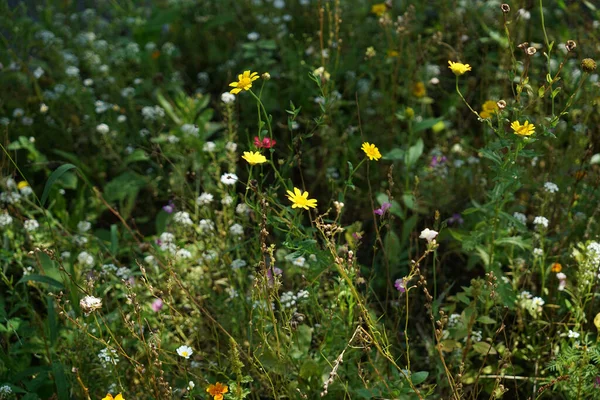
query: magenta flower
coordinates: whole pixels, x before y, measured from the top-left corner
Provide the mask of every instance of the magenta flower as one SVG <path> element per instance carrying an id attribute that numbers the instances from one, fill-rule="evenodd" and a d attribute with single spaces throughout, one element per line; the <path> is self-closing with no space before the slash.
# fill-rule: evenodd
<path id="1" fill-rule="evenodd" d="M 406 286 L 405 278 L 401 278 L 403 279 L 397 279 L 394 284 L 395 287 L 399 292 L 404 293 L 406 290 L 405 284 Z"/>
<path id="2" fill-rule="evenodd" d="M 154 300 L 151 306 L 151 307 L 154 312 L 160 312 L 163 306 L 163 302 L 162 299 L 158 298 Z"/>
<path id="3" fill-rule="evenodd" d="M 162 209 L 169 214 L 170 214 L 174 211 L 175 207 L 172 200 L 170 200 L 167 205 L 163 206 Z"/>
<path id="4" fill-rule="evenodd" d="M 374 213 L 381 216 L 390 208 L 391 208 L 392 204 L 388 202 L 384 202 L 381 206 L 381 207 L 375 210 L 374 209 Z"/>
<path id="5" fill-rule="evenodd" d="M 430 163 L 430 167 L 433 168 L 434 168 L 447 162 L 447 158 L 444 156 L 433 156 Z"/>

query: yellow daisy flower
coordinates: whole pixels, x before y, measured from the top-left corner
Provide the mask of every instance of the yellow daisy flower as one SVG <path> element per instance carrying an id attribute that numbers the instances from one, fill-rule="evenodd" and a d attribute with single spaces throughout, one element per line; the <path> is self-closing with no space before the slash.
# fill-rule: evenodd
<path id="1" fill-rule="evenodd" d="M 480 113 L 481 118 L 488 119 L 486 118 L 491 118 L 494 114 L 498 112 L 499 109 L 496 102 L 492 100 L 488 100 L 482 105 L 482 109 L 483 109 Z"/>
<path id="2" fill-rule="evenodd" d="M 235 88 L 229 92 L 233 94 L 237 94 L 243 90 L 249 90 L 252 86 L 252 82 L 259 79 L 258 72 L 252 72 L 248 70 L 243 72 L 243 74 L 238 74 L 238 82 L 233 82 L 228 85 Z"/>
<path id="3" fill-rule="evenodd" d="M 228 391 L 228 386 L 219 382 L 214 383 L 216 384 L 211 384 L 206 390 L 207 394 L 208 392 L 210 396 L 213 396 L 213 400 L 222 400 L 223 398 L 223 394 L 227 393 Z"/>
<path id="4" fill-rule="evenodd" d="M 511 127 L 514 131 L 515 134 L 523 136 L 528 136 L 532 135 L 535 131 L 535 126 L 527 121 L 526 121 L 522 126 L 519 121 L 514 121 L 511 125 Z"/>
<path id="5" fill-rule="evenodd" d="M 261 164 L 266 162 L 267 161 L 266 157 L 261 154 L 258 152 L 244 152 L 242 158 L 244 159 L 251 165 Z"/>
<path id="6" fill-rule="evenodd" d="M 448 61 L 449 65 L 449 67 L 455 75 L 459 76 L 462 75 L 468 71 L 471 71 L 471 67 L 469 64 L 455 63 L 457 62 Z"/>
<path id="7" fill-rule="evenodd" d="M 294 187 L 294 192 L 287 190 L 287 196 L 289 200 L 293 203 L 291 208 L 302 208 L 307 210 L 310 208 L 315 208 L 317 205 L 317 199 L 308 199 L 309 193 L 306 191 L 302 192 L 299 188 Z"/>
<path id="8" fill-rule="evenodd" d="M 119 393 L 116 397 L 113 398 L 112 394 L 108 393 L 102 400 L 125 400 L 123 396 Z"/>
<path id="9" fill-rule="evenodd" d="M 387 11 L 387 7 L 385 3 L 376 3 L 378 4 L 374 4 L 371 9 L 371 12 L 379 17 L 381 17 Z"/>
<path id="10" fill-rule="evenodd" d="M 419 97 L 420 98 L 425 96 L 426 94 L 426 90 L 425 86 L 423 82 L 416 82 L 412 87 L 412 93 L 415 97 Z"/>
<path id="11" fill-rule="evenodd" d="M 369 142 L 364 142 L 361 148 L 365 153 L 370 160 L 378 160 L 382 157 L 377 147 L 373 144 L 367 143 Z"/>
<path id="12" fill-rule="evenodd" d="M 24 188 L 29 186 L 28 182 L 26 181 L 20 181 L 17 186 L 18 189 L 20 190 Z"/>

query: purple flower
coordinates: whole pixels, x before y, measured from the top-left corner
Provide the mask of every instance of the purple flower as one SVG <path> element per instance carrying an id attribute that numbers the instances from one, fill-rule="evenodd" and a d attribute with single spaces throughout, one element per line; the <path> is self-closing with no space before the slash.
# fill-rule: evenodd
<path id="1" fill-rule="evenodd" d="M 447 159 L 445 156 L 433 156 L 430 163 L 430 167 L 433 168 L 434 168 L 442 164 L 446 163 Z"/>
<path id="2" fill-rule="evenodd" d="M 281 269 L 276 267 L 272 267 L 267 269 L 267 276 L 269 283 L 269 285 L 272 285 L 274 281 L 273 277 L 276 276 L 280 276 L 282 275 L 282 271 Z"/>
<path id="3" fill-rule="evenodd" d="M 463 217 L 462 219 L 461 214 L 457 213 L 454 213 L 451 218 L 448 219 L 448 223 L 451 224 L 455 224 L 462 225 L 464 222 Z"/>
<path id="4" fill-rule="evenodd" d="M 163 206 L 162 209 L 169 214 L 171 214 L 175 209 L 175 207 L 172 200 L 170 200 L 167 205 Z"/>
<path id="5" fill-rule="evenodd" d="M 158 298 L 154 300 L 151 306 L 153 311 L 155 312 L 159 312 L 162 308 L 163 307 L 163 303 L 162 299 Z"/>
<path id="6" fill-rule="evenodd" d="M 357 241 L 363 240 L 362 239 L 362 235 L 360 233 L 356 232 L 354 232 L 353 234 L 352 232 L 352 237 Z"/>
<path id="7" fill-rule="evenodd" d="M 392 205 L 392 204 L 388 202 L 384 202 L 381 206 L 381 207 L 375 210 L 374 211 L 375 214 L 382 216 Z"/>
<path id="8" fill-rule="evenodd" d="M 406 290 L 405 286 L 406 282 L 405 283 L 405 278 L 401 278 L 403 279 L 397 279 L 394 284 L 395 287 L 399 292 L 404 293 Z"/>

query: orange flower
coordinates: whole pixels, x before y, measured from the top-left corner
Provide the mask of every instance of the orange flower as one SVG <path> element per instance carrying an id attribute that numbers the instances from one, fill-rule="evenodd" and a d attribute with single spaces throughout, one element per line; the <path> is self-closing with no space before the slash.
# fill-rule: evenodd
<path id="1" fill-rule="evenodd" d="M 216 384 L 211 384 L 206 390 L 209 395 L 213 396 L 213 400 L 223 400 L 223 394 L 227 393 L 228 391 L 228 386 L 223 384 L 219 382 L 214 383 Z"/>
<path id="2" fill-rule="evenodd" d="M 562 265 L 559 263 L 553 263 L 551 267 L 551 271 L 554 273 L 558 273 L 561 272 L 562 268 Z"/>

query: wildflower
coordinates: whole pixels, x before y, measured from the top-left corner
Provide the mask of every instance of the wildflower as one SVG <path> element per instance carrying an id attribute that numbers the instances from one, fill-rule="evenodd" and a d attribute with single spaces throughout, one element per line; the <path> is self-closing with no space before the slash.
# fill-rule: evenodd
<path id="1" fill-rule="evenodd" d="M 449 66 L 449 67 L 456 76 L 458 76 L 462 75 L 468 71 L 471 71 L 471 67 L 469 64 L 465 64 L 449 61 L 448 60 Z"/>
<path id="2" fill-rule="evenodd" d="M 265 72 L 260 76 L 265 80 L 270 80 L 271 78 L 271 77 L 269 72 Z"/>
<path id="3" fill-rule="evenodd" d="M 40 105 L 40 113 L 45 114 L 49 109 L 49 108 L 46 104 L 42 103 Z"/>
<path id="4" fill-rule="evenodd" d="M 232 104 L 235 100 L 235 95 L 232 94 L 228 92 L 224 92 L 221 96 L 221 101 L 225 104 Z"/>
<path id="5" fill-rule="evenodd" d="M 183 124 L 181 127 L 182 132 L 186 135 L 191 136 L 198 137 L 199 135 L 199 127 L 193 124 Z"/>
<path id="6" fill-rule="evenodd" d="M 254 145 L 258 148 L 266 148 L 268 149 L 273 147 L 277 144 L 276 140 L 266 137 L 261 140 L 258 136 L 254 136 Z"/>
<path id="7" fill-rule="evenodd" d="M 229 87 L 235 87 L 229 92 L 232 94 L 237 94 L 244 90 L 249 90 L 252 86 L 252 82 L 259 79 L 258 72 L 252 72 L 248 70 L 243 72 L 243 74 L 238 74 L 238 82 L 234 82 L 230 83 Z"/>
<path id="8" fill-rule="evenodd" d="M 89 296 L 89 295 L 84 297 L 84 298 L 80 300 L 80 306 L 81 308 L 84 312 L 86 316 L 87 316 L 94 311 L 101 308 L 102 306 L 102 299 L 93 296 Z"/>
<path id="9" fill-rule="evenodd" d="M 225 149 L 230 152 L 235 152 L 237 149 L 237 144 L 233 142 L 227 142 L 225 146 Z"/>
<path id="10" fill-rule="evenodd" d="M 500 110 L 504 110 L 502 109 L 506 108 L 507 104 L 505 100 L 499 100 L 496 104 Z"/>
<path id="11" fill-rule="evenodd" d="M 194 223 L 193 222 L 190 217 L 189 213 L 181 211 L 175 213 L 173 217 L 173 221 L 182 225 L 191 225 Z"/>
<path id="12" fill-rule="evenodd" d="M 406 290 L 406 286 L 405 288 L 406 283 L 405 278 L 401 278 L 403 279 L 397 279 L 394 284 L 394 286 L 399 292 L 404 293 Z"/>
<path id="13" fill-rule="evenodd" d="M 597 66 L 596 62 L 592 59 L 588 58 L 586 58 L 582 60 L 581 65 L 582 70 L 587 73 L 592 73 L 596 70 Z"/>
<path id="14" fill-rule="evenodd" d="M 125 400 L 121 393 L 119 393 L 116 397 L 112 398 L 114 397 L 109 393 L 101 400 Z"/>
<path id="15" fill-rule="evenodd" d="M 94 265 L 94 260 L 93 256 L 88 253 L 84 251 L 80 253 L 79 254 L 77 258 L 77 259 L 79 263 L 86 266 L 90 266 L 90 267 Z"/>
<path id="16" fill-rule="evenodd" d="M 103 123 L 96 126 L 96 131 L 101 134 L 106 134 L 108 133 L 110 129 L 108 125 Z"/>
<path id="17" fill-rule="evenodd" d="M 176 252 L 175 256 L 179 259 L 190 259 L 192 256 L 191 252 L 185 249 L 180 249 Z"/>
<path id="18" fill-rule="evenodd" d="M 187 388 L 188 391 L 192 391 L 194 389 L 195 385 L 196 384 L 192 381 L 189 381 Z"/>
<path id="19" fill-rule="evenodd" d="M 543 250 L 540 248 L 537 248 L 533 249 L 533 255 L 537 257 L 539 257 L 543 256 Z"/>
<path id="20" fill-rule="evenodd" d="M 562 265 L 559 263 L 553 263 L 551 267 L 551 271 L 554 273 L 560 273 L 562 269 Z"/>
<path id="21" fill-rule="evenodd" d="M 415 97 L 419 97 L 420 98 L 425 96 L 426 94 L 426 90 L 425 86 L 423 82 L 416 82 L 412 87 L 412 93 Z"/>
<path id="22" fill-rule="evenodd" d="M 12 222 L 12 217 L 6 213 L 2 213 L 4 214 L 0 214 L 0 227 L 4 227 L 10 225 Z"/>
<path id="23" fill-rule="evenodd" d="M 502 6 L 500 6 L 503 13 L 507 13 L 510 12 L 510 6 L 508 4 L 504 3 L 502 4 L 500 5 Z"/>
<path id="24" fill-rule="evenodd" d="M 206 152 L 214 152 L 216 148 L 216 144 L 210 140 L 203 145 L 203 151 Z"/>
<path id="25" fill-rule="evenodd" d="M 300 267 L 304 267 L 306 260 L 304 257 L 300 256 L 300 257 L 295 258 L 293 262 L 293 265 Z"/>
<path id="26" fill-rule="evenodd" d="M 575 41 L 571 40 L 567 40 L 565 46 L 568 52 L 570 52 L 574 50 L 577 46 Z"/>
<path id="27" fill-rule="evenodd" d="M 365 57 L 367 58 L 371 58 L 375 56 L 376 55 L 376 51 L 373 46 L 371 46 L 367 48 L 365 52 Z"/>
<path id="28" fill-rule="evenodd" d="M 548 219 L 542 216 L 536 216 L 533 221 L 534 225 L 540 225 L 544 227 L 545 228 L 547 228 L 549 223 Z"/>
<path id="29" fill-rule="evenodd" d="M 206 232 L 213 231 L 214 229 L 214 223 L 212 220 L 208 219 L 201 219 L 199 222 L 199 228 L 201 232 Z"/>
<path id="30" fill-rule="evenodd" d="M 228 185 L 233 185 L 237 182 L 238 178 L 237 175 L 236 175 L 232 173 L 224 173 L 221 177 L 220 179 L 223 184 Z"/>
<path id="31" fill-rule="evenodd" d="M 537 50 L 535 47 L 528 47 L 525 51 L 527 55 L 532 56 L 536 54 Z"/>
<path id="32" fill-rule="evenodd" d="M 178 355 L 187 359 L 193 354 L 193 350 L 191 347 L 184 345 L 183 345 L 176 349 Z"/>
<path id="33" fill-rule="evenodd" d="M 225 195 L 221 201 L 222 204 L 226 206 L 231 205 L 233 202 L 233 197 L 232 197 L 229 195 Z"/>
<path id="34" fill-rule="evenodd" d="M 521 125 L 519 121 L 514 121 L 511 125 L 511 127 L 514 131 L 514 133 L 523 136 L 528 136 L 532 135 L 535 131 L 535 126 L 527 121 L 522 125 Z"/>
<path id="35" fill-rule="evenodd" d="M 232 235 L 238 236 L 243 235 L 244 230 L 243 229 L 242 225 L 236 223 L 231 226 L 229 230 Z"/>
<path id="36" fill-rule="evenodd" d="M 388 202 L 384 202 L 381 206 L 381 207 L 375 210 L 374 211 L 375 214 L 382 216 L 392 205 L 392 204 Z"/>
<path id="37" fill-rule="evenodd" d="M 313 74 L 321 79 L 321 81 L 328 81 L 330 78 L 330 73 L 325 70 L 323 66 L 321 66 L 313 71 Z"/>
<path id="38" fill-rule="evenodd" d="M 364 142 L 361 148 L 370 160 L 379 160 L 381 157 L 381 155 L 378 148 L 373 144 L 367 143 L 369 142 Z"/>
<path id="39" fill-rule="evenodd" d="M 317 199 L 308 199 L 309 195 L 307 191 L 301 192 L 302 191 L 294 186 L 294 192 L 287 190 L 287 196 L 289 200 L 293 203 L 292 208 L 302 208 L 307 210 L 310 208 L 315 208 L 317 205 Z"/>
<path id="40" fill-rule="evenodd" d="M 557 185 L 551 182 L 546 182 L 544 185 L 544 187 L 546 191 L 551 193 L 555 193 L 559 191 L 559 189 Z"/>
<path id="41" fill-rule="evenodd" d="M 207 205 L 213 202 L 214 197 L 213 195 L 209 193 L 203 192 L 196 200 L 196 204 L 199 205 Z"/>
<path id="42" fill-rule="evenodd" d="M 231 262 L 230 267 L 235 270 L 238 269 L 239 269 L 247 265 L 246 261 L 241 259 L 236 259 Z"/>
<path id="43" fill-rule="evenodd" d="M 261 164 L 266 162 L 267 161 L 266 157 L 261 154 L 258 152 L 244 152 L 242 158 L 244 159 L 251 165 Z"/>
<path id="44" fill-rule="evenodd" d="M 228 386 L 223 384 L 219 382 L 217 382 L 214 384 L 209 385 L 206 391 L 210 396 L 213 396 L 213 400 L 223 400 L 223 394 L 227 393 L 228 391 Z"/>
<path id="45" fill-rule="evenodd" d="M 568 336 L 570 338 L 579 338 L 580 336 L 580 334 L 574 331 L 570 330 L 569 329 Z"/>
<path id="46" fill-rule="evenodd" d="M 424 239 L 426 239 L 429 243 L 433 241 L 438 234 L 438 232 L 434 230 L 429 230 L 431 229 L 427 228 L 426 229 L 422 231 L 419 237 L 419 238 Z"/>
<path id="47" fill-rule="evenodd" d="M 378 3 L 371 6 L 371 13 L 375 14 L 378 17 L 380 17 L 387 12 L 387 7 L 385 3 Z"/>
<path id="48" fill-rule="evenodd" d="M 448 219 L 448 223 L 453 225 L 456 224 L 461 225 L 465 222 L 464 221 L 461 215 L 462 214 L 457 213 L 456 213 L 452 215 L 452 217 Z"/>
<path id="49" fill-rule="evenodd" d="M 492 100 L 488 100 L 482 105 L 482 109 L 483 109 L 480 113 L 481 118 L 488 119 L 486 118 L 491 118 L 492 116 L 498 112 L 499 108 L 497 104 L 497 103 Z"/>
<path id="50" fill-rule="evenodd" d="M 117 351 L 115 349 L 103 348 L 98 355 L 97 355 L 103 367 L 104 368 L 105 368 L 110 364 L 117 365 L 119 361 L 119 359 L 117 355 Z M 107 397 L 108 399 L 112 399 L 112 395 L 111 397 Z"/>
<path id="51" fill-rule="evenodd" d="M 39 228 L 39 224 L 37 220 L 33 219 L 29 219 L 24 221 L 24 228 L 29 232 L 31 232 L 36 230 Z"/>
<path id="52" fill-rule="evenodd" d="M 514 212 L 513 215 L 514 218 L 524 225 L 526 224 L 527 218 L 525 214 L 518 212 Z"/>
<path id="53" fill-rule="evenodd" d="M 91 223 L 87 221 L 80 221 L 77 226 L 79 232 L 84 233 L 90 230 L 91 228 Z"/>
<path id="54" fill-rule="evenodd" d="M 169 200 L 168 204 L 162 207 L 162 208 L 166 213 L 171 214 L 174 210 L 175 208 L 172 200 Z"/>
<path id="55" fill-rule="evenodd" d="M 251 32 L 247 34 L 247 36 L 248 40 L 255 41 L 259 39 L 260 38 L 260 34 L 256 32 Z"/>

